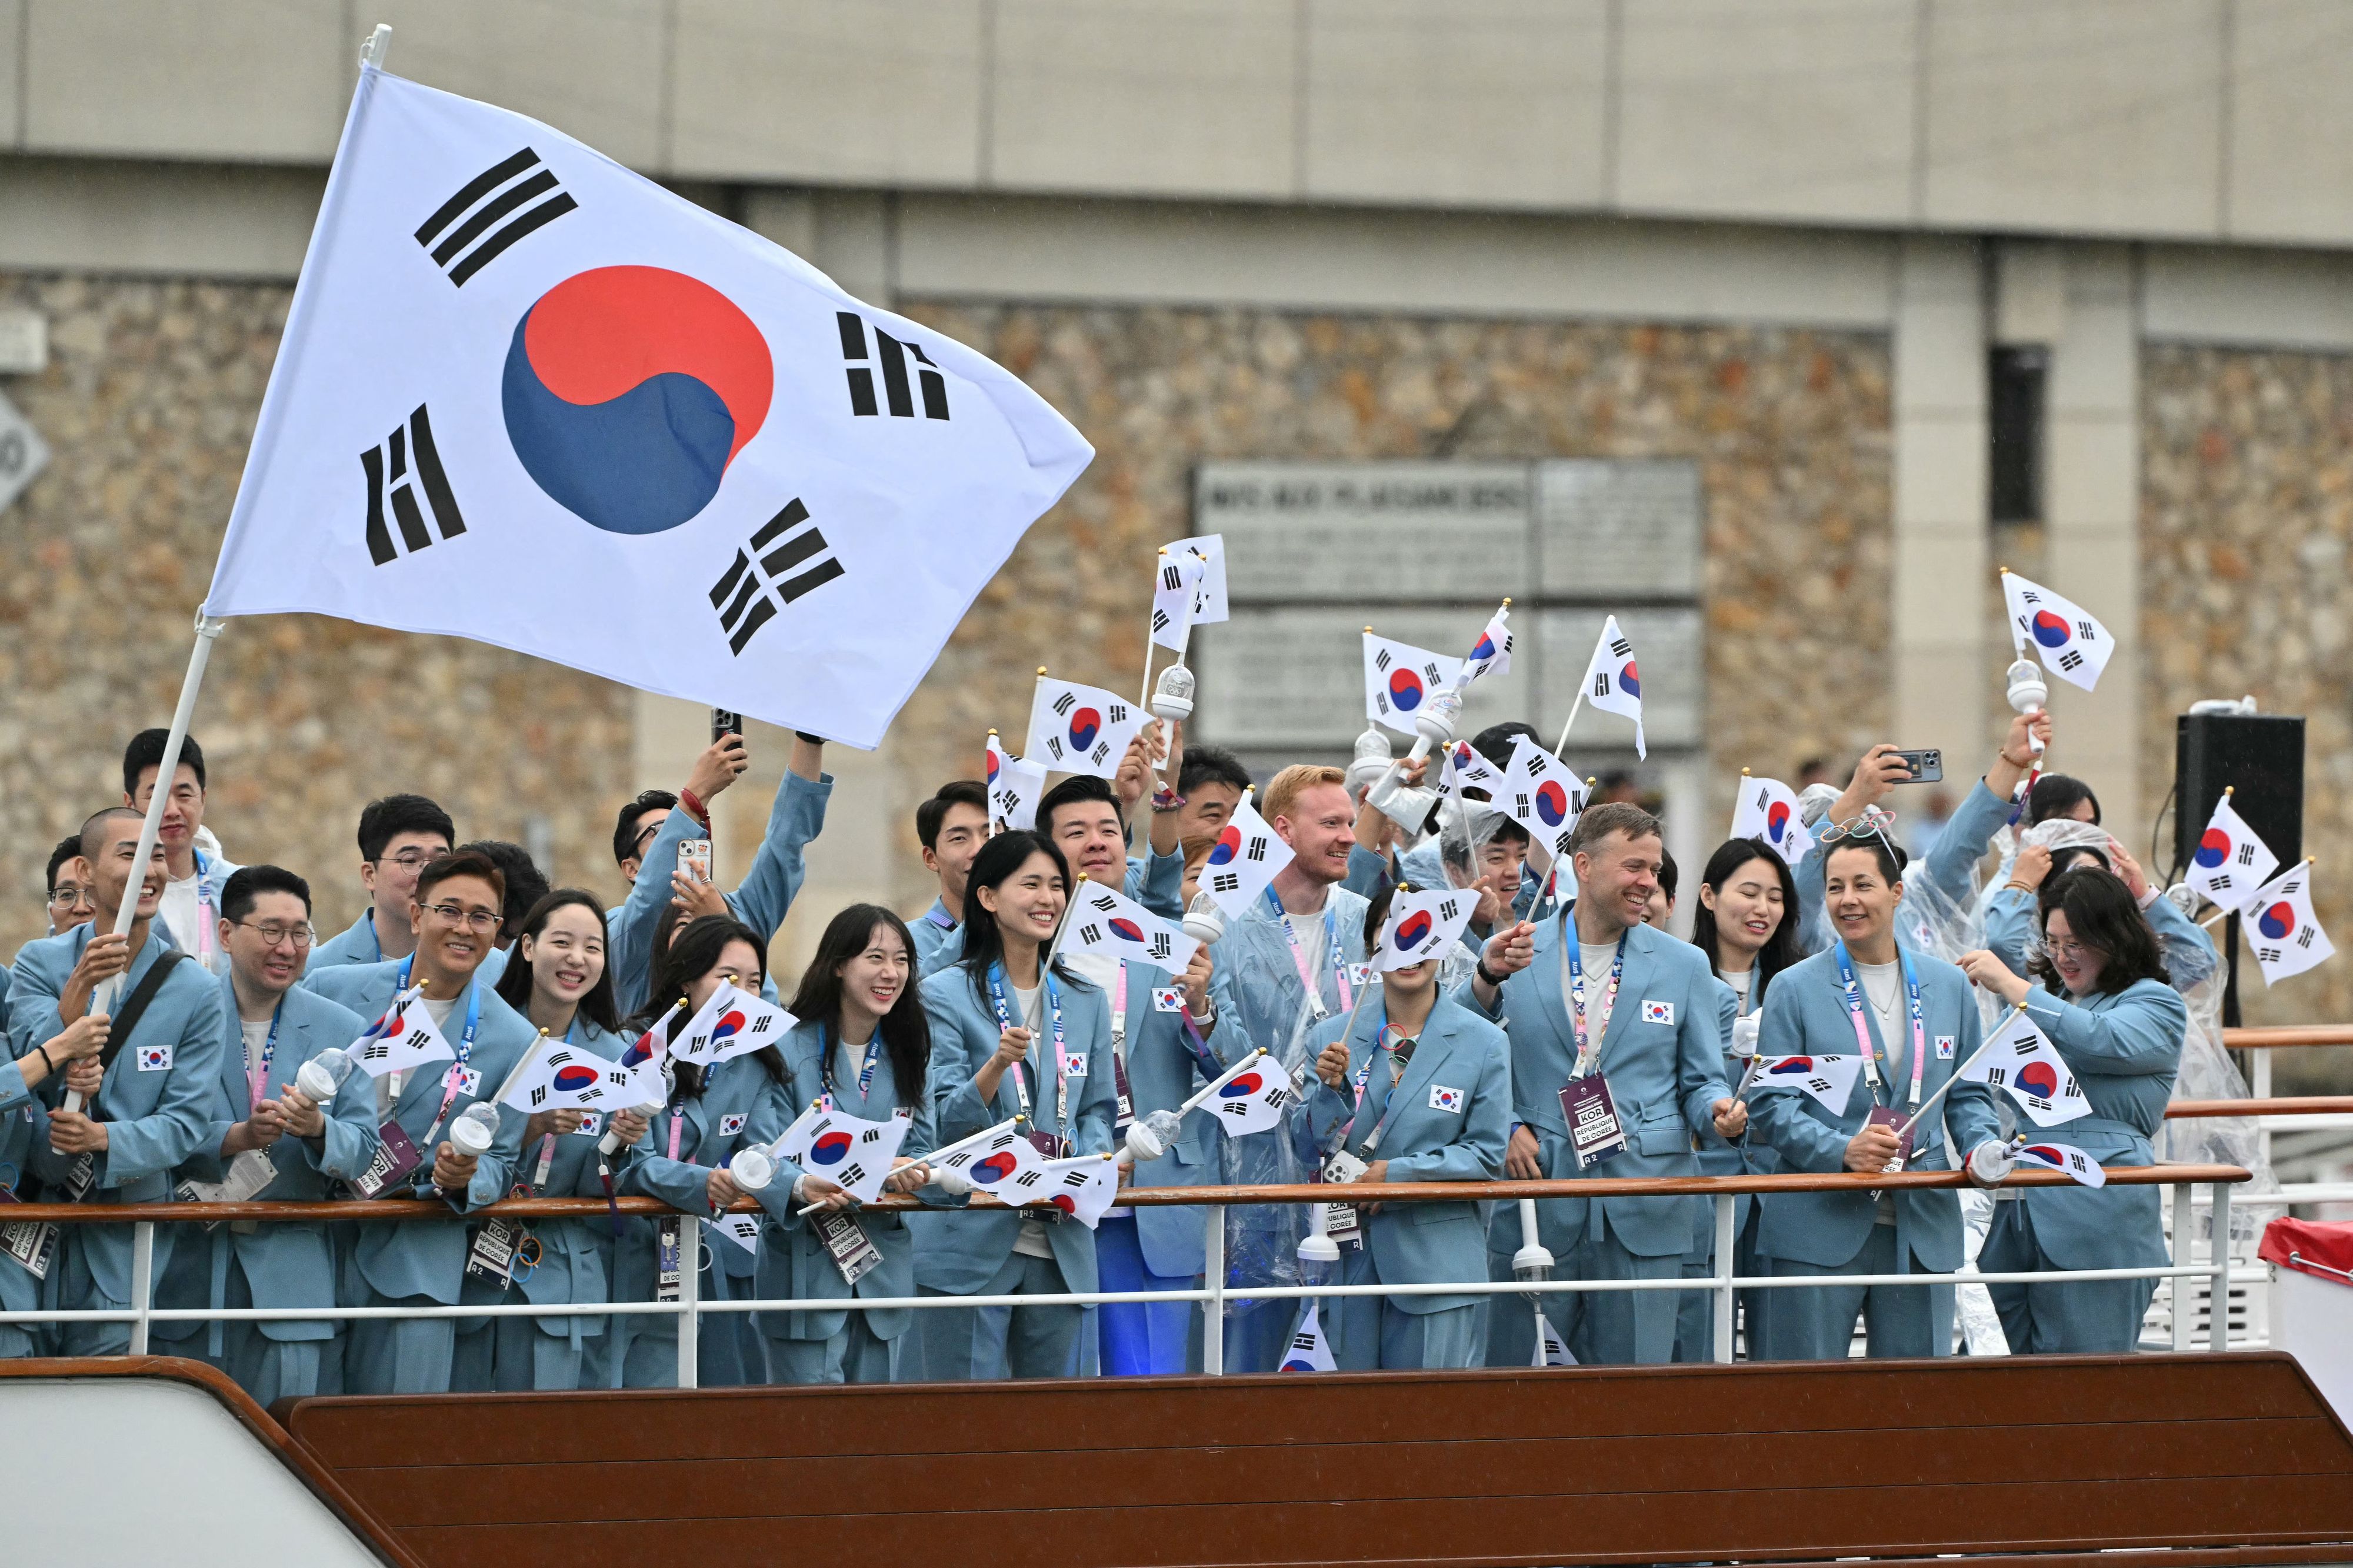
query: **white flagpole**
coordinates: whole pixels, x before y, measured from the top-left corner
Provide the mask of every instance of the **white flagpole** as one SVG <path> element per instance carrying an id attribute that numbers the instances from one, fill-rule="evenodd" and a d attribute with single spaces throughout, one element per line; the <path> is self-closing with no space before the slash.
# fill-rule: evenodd
<path id="1" fill-rule="evenodd" d="M 195 623 L 195 640 L 169 729 L 135 851 L 132 873 L 113 924 L 112 935 L 127 937 L 137 917 L 147 868 L 159 841 L 161 818 L 172 795 L 174 781 L 213 645 L 227 623 L 206 615 L 200 607 Z M 129 973 L 125 972 L 107 981 L 91 998 L 90 1011 L 111 1016 L 121 1000 Z M 62 1109 L 78 1113 L 84 1110 L 84 1098 L 76 1091 L 67 1090 Z"/>
<path id="2" fill-rule="evenodd" d="M 1260 1047 L 1180 1105 L 1176 1114 L 1181 1117 L 1198 1108 L 1261 1059 L 1271 1054 Z"/>
<path id="3" fill-rule="evenodd" d="M 1938 1089 L 1926 1099 L 1897 1132 L 1899 1140 L 1910 1135 L 1920 1121 L 1933 1109 L 1955 1083 L 1962 1080 L 1963 1074 L 1979 1059 L 2010 1024 L 2025 1013 L 2025 1005 L 2021 1004 L 2011 1009 L 1997 1026 L 1987 1033 L 1979 1047 L 1962 1062 Z"/>
<path id="4" fill-rule="evenodd" d="M 1566 745 L 1570 731 L 1585 700 L 1585 692 L 1581 682 L 1573 702 L 1571 711 L 1564 726 L 1554 751 L 1556 758 L 1564 758 Z"/>

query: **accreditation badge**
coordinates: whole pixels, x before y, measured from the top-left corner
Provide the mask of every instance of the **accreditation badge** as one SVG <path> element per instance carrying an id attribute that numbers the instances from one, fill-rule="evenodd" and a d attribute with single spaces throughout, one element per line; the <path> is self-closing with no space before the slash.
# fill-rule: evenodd
<path id="1" fill-rule="evenodd" d="M 1628 1142 L 1605 1078 L 1597 1074 L 1573 1079 L 1559 1091 L 1559 1100 L 1569 1131 L 1572 1152 L 1581 1171 L 1612 1158 L 1628 1148 Z"/>

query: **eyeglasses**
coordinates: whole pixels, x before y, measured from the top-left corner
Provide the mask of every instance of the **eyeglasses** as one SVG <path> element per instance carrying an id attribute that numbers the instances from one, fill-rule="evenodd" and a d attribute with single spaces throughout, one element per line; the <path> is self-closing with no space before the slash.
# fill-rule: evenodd
<path id="1" fill-rule="evenodd" d="M 1873 838 L 1892 846 L 1887 832 L 1893 822 L 1883 812 L 1867 810 L 1855 817 L 1833 824 L 1816 836 L 1817 842 L 1824 846 L 1843 840 L 1852 842 Z"/>
<path id="2" fill-rule="evenodd" d="M 297 952 L 308 949 L 315 942 L 315 929 L 309 924 L 290 925 L 273 921 L 260 923 L 246 921 L 235 922 L 237 928 L 254 931 L 269 948 L 291 942 Z"/>
<path id="3" fill-rule="evenodd" d="M 649 842 L 659 834 L 665 824 L 658 822 L 642 829 L 636 837 L 633 844 L 633 850 L 641 856 Z"/>
<path id="4" fill-rule="evenodd" d="M 412 847 L 388 858 L 381 857 L 373 863 L 381 866 L 386 864 L 397 865 L 404 871 L 413 873 L 448 856 L 452 852 L 447 849 L 428 850 Z"/>
<path id="5" fill-rule="evenodd" d="M 500 912 L 488 910 L 466 910 L 454 904 L 441 903 L 425 906 L 426 910 L 448 924 L 460 927 L 479 934 L 487 934 L 498 929 L 501 920 Z"/>
<path id="6" fill-rule="evenodd" d="M 60 910 L 85 909 L 95 910 L 94 889 L 62 882 L 48 895 L 47 908 Z"/>
<path id="7" fill-rule="evenodd" d="M 2054 940 L 2047 938 L 2044 944 L 2047 952 L 2054 960 L 2061 959 L 2073 960 L 2097 955 L 2098 950 L 2073 939 L 2063 938 Z"/>

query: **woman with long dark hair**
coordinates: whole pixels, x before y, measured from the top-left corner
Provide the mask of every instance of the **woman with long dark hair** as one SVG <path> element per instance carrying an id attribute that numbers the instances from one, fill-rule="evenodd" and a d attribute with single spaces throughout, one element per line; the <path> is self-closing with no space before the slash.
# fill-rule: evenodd
<path id="1" fill-rule="evenodd" d="M 1733 838 L 1713 852 L 1701 876 L 1691 941 L 1704 952 L 1718 983 L 1719 1016 L 1725 1034 L 1726 1081 L 1740 1084 L 1754 1047 L 1767 988 L 1774 976 L 1807 956 L 1798 940 L 1798 889 L 1789 865 L 1762 838 Z M 1702 1174 L 1770 1173 L 1782 1168 L 1777 1153 L 1760 1140 L 1746 1139 L 1736 1146 L 1711 1132 L 1702 1138 L 1697 1158 Z M 1692 1290 L 1680 1299 L 1675 1357 L 1678 1361 L 1704 1362 L 1711 1354 L 1710 1295 Z M 1736 1262 L 1739 1273 L 1755 1278 L 1765 1271 L 1757 1243 L 1762 1216 L 1761 1199 L 1736 1198 Z M 1692 1247 L 1683 1258 L 1683 1275 L 1701 1279 L 1715 1273 L 1713 1205 L 1706 1205 L 1695 1215 Z M 1748 1344 L 1760 1347 L 1774 1290 L 1757 1289 L 1738 1292 Z"/>
<path id="2" fill-rule="evenodd" d="M 712 1065 L 673 1062 L 671 1092 L 620 1181 L 626 1193 L 656 1197 L 683 1211 L 714 1214 L 743 1195 L 726 1170 L 755 1115 L 765 1121 L 783 1095 L 786 1073 L 779 1049 L 769 1046 Z M 653 968 L 646 1008 L 629 1023 L 633 1037 L 682 1005 L 689 1018 L 725 983 L 757 993 L 765 977 L 765 959 L 754 932 L 729 916 L 699 916 L 676 934 Z M 675 1384 L 677 1319 L 665 1313 L 620 1316 L 615 1368 L 623 1387 L 667 1387 Z M 742 1312 L 704 1315 L 698 1347 L 699 1381 L 705 1386 L 765 1382 L 759 1336 Z M 654 1300 L 665 1254 L 683 1232 L 680 1219 L 628 1222 L 618 1249 L 615 1300 Z M 731 1239 L 706 1234 L 700 1287 L 706 1300 L 740 1299 L 752 1284 L 754 1258 Z"/>
<path id="3" fill-rule="evenodd" d="M 770 1143 L 821 1096 L 838 1111 L 874 1123 L 905 1116 L 911 1122 L 884 1190 L 912 1193 L 929 1178 L 920 1157 L 934 1146 L 932 1113 L 923 1091 L 931 1048 L 930 1023 L 914 986 L 915 946 L 905 922 L 882 906 L 861 903 L 842 910 L 829 923 L 788 1007 L 797 1022 L 782 1045 L 788 1077 L 782 1098 L 769 1102 L 752 1131 L 755 1142 Z M 756 1287 L 761 1299 L 905 1298 L 913 1294 L 913 1247 L 910 1232 L 897 1213 L 853 1214 L 848 1196 L 815 1165 L 796 1184 L 783 1163 L 762 1200 L 769 1210 L 757 1258 Z M 796 1384 L 894 1382 L 911 1312 L 897 1309 L 760 1314 L 771 1382 Z M 881 1258 L 850 1282 L 835 1257 L 854 1257 L 860 1234 Z M 803 1218 L 797 1211 L 812 1199 L 827 1203 L 826 1213 Z"/>
<path id="4" fill-rule="evenodd" d="M 1067 864 L 1052 842 L 1034 833 L 1011 830 L 990 838 L 969 871 L 962 960 L 928 976 L 920 988 L 934 1043 L 926 1089 L 940 1148 L 1018 1115 L 1043 1159 L 1108 1154 L 1117 1103 L 1107 1000 L 1103 992 L 1047 958 L 1071 894 Z M 951 1295 L 1091 1292 L 1098 1287 L 1093 1233 L 1058 1209 L 1031 1207 L 1018 1213 L 1003 1209 L 918 1215 L 915 1279 L 921 1293 Z M 924 1378 L 955 1381 L 978 1375 L 1056 1376 L 1070 1374 L 1083 1309 L 1060 1304 L 1012 1309 L 1000 1333 L 976 1310 L 927 1309 L 921 1328 Z"/>
<path id="5" fill-rule="evenodd" d="M 614 1005 L 604 913 L 595 894 L 565 888 L 543 896 L 528 911 L 512 957 L 495 986 L 497 994 L 548 1037 L 542 1049 L 615 1061 L 626 1047 Z M 579 1386 L 588 1345 L 607 1333 L 606 1316 L 528 1318 L 512 1316 L 483 1320 L 457 1332 L 452 1386 L 463 1391 L 570 1389 Z M 533 1223 L 509 1238 L 514 1248 L 509 1279 L 472 1270 L 466 1277 L 460 1300 L 468 1304 L 508 1300 L 509 1282 L 533 1305 L 607 1301 L 609 1250 L 598 1244 L 603 1223 L 564 1218 Z M 560 1110 L 532 1114 L 526 1121 L 515 1184 L 516 1196 L 602 1197 L 596 1147 L 606 1119 L 592 1111 Z M 641 1110 L 617 1115 L 612 1130 L 626 1149 L 643 1137 L 648 1122 Z"/>
<path id="6" fill-rule="evenodd" d="M 2066 1122 L 2033 1129 L 2033 1136 L 2080 1148 L 2102 1165 L 2149 1165 L 2187 1030 L 2188 1009 L 2170 982 L 2157 935 L 2127 883 L 2112 871 L 2083 866 L 2043 883 L 2037 897 L 2043 951 L 2034 966 L 2042 986 L 2017 975 L 1989 950 L 1968 953 L 1960 963 L 1975 980 L 2025 1011 L 2057 1049 L 2092 1110 Z M 1978 1265 L 1986 1272 L 2156 1267 L 2168 1263 L 2157 1187 L 2066 1187 L 2024 1188 L 2015 1202 L 1998 1204 Z M 2156 1282 L 2147 1279 L 1988 1286 L 2013 1353 L 2132 1351 Z"/>

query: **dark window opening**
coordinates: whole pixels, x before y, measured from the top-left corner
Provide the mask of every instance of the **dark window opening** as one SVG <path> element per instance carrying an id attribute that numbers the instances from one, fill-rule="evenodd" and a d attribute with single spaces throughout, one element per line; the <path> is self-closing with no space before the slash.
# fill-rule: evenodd
<path id="1" fill-rule="evenodd" d="M 2042 521 L 2045 388 L 2048 355 L 2042 347 L 1997 347 L 1990 352 L 1989 370 L 1989 507 L 1993 523 L 2034 522 Z"/>

